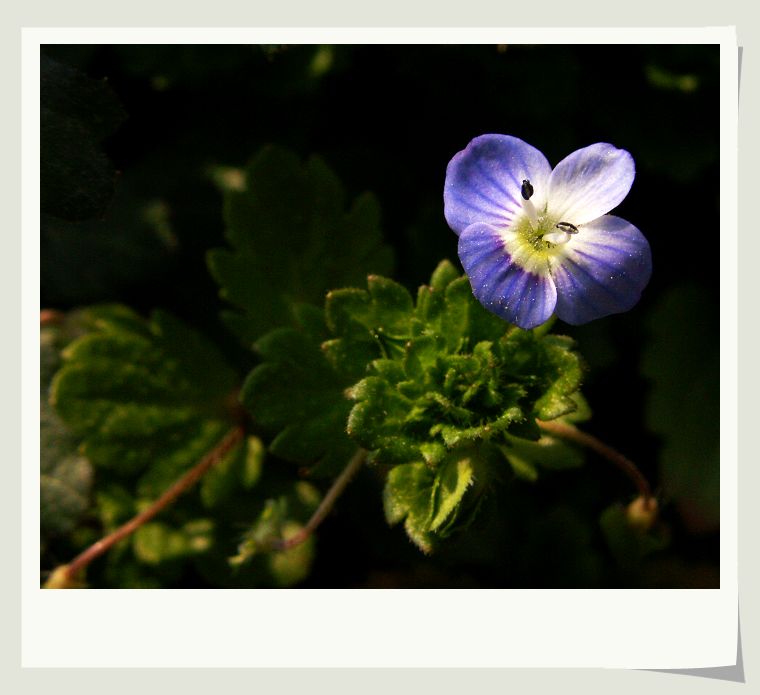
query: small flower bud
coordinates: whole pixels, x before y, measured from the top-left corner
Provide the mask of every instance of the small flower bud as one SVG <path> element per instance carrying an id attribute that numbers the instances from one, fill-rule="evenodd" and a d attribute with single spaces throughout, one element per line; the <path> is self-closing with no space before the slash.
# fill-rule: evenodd
<path id="1" fill-rule="evenodd" d="M 626 509 L 626 516 L 629 523 L 632 527 L 643 532 L 648 531 L 653 525 L 657 517 L 658 507 L 656 499 L 652 497 L 639 496 L 630 503 Z"/>
<path id="2" fill-rule="evenodd" d="M 69 573 L 69 565 L 63 565 L 54 569 L 51 573 L 47 581 L 44 583 L 43 588 L 48 589 L 72 589 L 85 588 L 85 584 L 77 578 L 72 578 Z"/>

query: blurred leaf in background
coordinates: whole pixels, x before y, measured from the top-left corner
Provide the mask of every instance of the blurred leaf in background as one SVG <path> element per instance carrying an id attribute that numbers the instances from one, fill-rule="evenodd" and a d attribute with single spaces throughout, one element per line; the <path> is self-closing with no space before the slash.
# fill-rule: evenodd
<path id="1" fill-rule="evenodd" d="M 269 448 L 274 455 L 310 468 L 310 475 L 317 477 L 330 477 L 338 474 L 346 465 L 356 448 L 346 432 L 346 424 L 352 404 L 343 393 L 354 381 L 344 373 L 347 363 L 335 364 L 328 360 L 321 346 L 329 336 L 322 311 L 305 305 L 298 308 L 295 327 L 275 329 L 256 342 L 256 348 L 265 363 L 258 366 L 246 379 L 240 400 L 253 417 L 255 423 L 274 436 Z"/>
<path id="2" fill-rule="evenodd" d="M 72 533 L 85 517 L 93 502 L 92 488 L 94 475 L 91 463 L 79 450 L 81 440 L 58 416 L 49 401 L 49 391 L 51 380 L 61 364 L 60 352 L 70 340 L 86 331 L 87 319 L 80 313 L 69 315 L 55 313 L 47 315 L 47 320 L 40 328 L 40 518 L 41 550 L 43 554 L 57 541 Z"/>
<path id="3" fill-rule="evenodd" d="M 720 421 L 719 347 L 714 338 L 715 329 L 714 320 L 718 315 L 718 308 L 713 295 L 696 286 L 680 286 L 670 290 L 662 296 L 651 314 L 649 325 L 650 336 L 642 358 L 642 371 L 651 383 L 646 415 L 649 428 L 660 436 L 662 445 L 659 461 L 661 482 L 664 495 L 675 502 L 686 525 L 693 532 L 715 531 L 719 525 Z"/>
<path id="4" fill-rule="evenodd" d="M 61 421 L 46 400 L 42 400 L 40 424 L 41 450 L 40 457 L 40 509 L 41 515 L 40 522 L 43 547 L 47 538 L 66 535 L 73 531 L 90 506 L 93 480 L 93 471 L 89 460 L 78 452 L 79 441 Z"/>
<path id="5" fill-rule="evenodd" d="M 231 409 L 235 396 L 236 375 L 209 341 L 166 312 L 155 312 L 150 321 L 145 321 L 124 306 L 101 308 L 97 328 L 67 346 L 63 352 L 64 363 L 51 385 L 50 399 L 60 417 L 82 440 L 81 450 L 95 464 L 125 474 L 144 472 L 141 483 L 143 493 L 156 496 L 215 445 L 234 423 Z"/>
<path id="6" fill-rule="evenodd" d="M 267 330 L 290 323 L 290 306 L 295 302 L 309 302 L 320 306 L 328 289 L 362 283 L 369 272 L 388 272 L 392 263 L 392 250 L 383 244 L 379 224 L 379 206 L 375 197 L 368 193 L 358 197 L 346 212 L 344 191 L 334 172 L 317 156 L 302 164 L 294 153 L 278 147 L 267 147 L 258 154 L 245 171 L 245 189 L 227 191 L 225 202 L 227 238 L 233 250 L 217 249 L 209 253 L 209 268 L 221 288 L 221 296 L 241 310 L 222 314 L 225 322 L 249 346 Z"/>
<path id="7" fill-rule="evenodd" d="M 56 316 L 41 329 L 42 394 L 41 409 L 41 525 L 43 573 L 68 560 L 104 534 L 112 532 L 147 507 L 216 444 L 222 433 L 234 423 L 234 374 L 207 340 L 168 315 L 157 311 L 149 322 L 120 305 L 104 305 Z M 275 531 L 287 537 L 303 526 L 320 501 L 319 490 L 278 470 L 264 467 L 265 449 L 259 437 L 249 435 L 205 475 L 197 488 L 110 550 L 106 557 L 88 568 L 88 579 L 94 587 L 155 588 L 180 584 L 195 573 L 215 586 L 289 586 L 307 577 L 314 557 L 314 539 L 288 552 L 254 553 L 249 542 L 273 505 L 279 510 Z"/>

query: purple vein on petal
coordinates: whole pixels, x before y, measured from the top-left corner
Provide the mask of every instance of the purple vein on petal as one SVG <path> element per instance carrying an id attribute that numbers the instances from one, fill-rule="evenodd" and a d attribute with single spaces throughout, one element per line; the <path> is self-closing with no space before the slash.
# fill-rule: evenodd
<path id="1" fill-rule="evenodd" d="M 476 298 L 490 311 L 510 322 L 525 328 L 531 328 L 545 321 L 553 310 L 556 302 L 556 291 L 551 277 L 534 274 L 515 263 L 504 247 L 504 243 L 497 230 L 488 225 L 476 224 L 470 226 L 460 235 L 459 254 Z"/>
<path id="2" fill-rule="evenodd" d="M 560 267 L 560 273 L 555 273 L 555 280 L 558 284 L 563 283 L 562 290 L 558 297 L 558 315 L 569 293 L 572 304 L 582 303 L 589 307 L 592 313 L 602 315 L 606 308 L 595 301 L 594 302 L 589 292 L 583 291 L 587 288 L 580 282 L 578 278 L 566 270 L 566 268 Z M 572 290 L 567 286 L 568 285 L 572 286 Z"/>
<path id="3" fill-rule="evenodd" d="M 629 309 L 638 301 L 642 290 L 638 285 L 628 282 L 622 287 L 606 282 L 593 274 L 590 269 L 566 257 L 561 265 L 555 269 L 554 276 L 558 292 L 556 312 L 559 318 L 568 323 L 576 325 Z"/>
<path id="4" fill-rule="evenodd" d="M 518 200 L 521 183 L 515 175 L 510 169 L 506 174 L 510 180 L 514 183 L 514 188 L 512 193 L 502 182 L 497 181 L 487 169 L 483 167 L 482 162 L 477 162 L 476 167 L 478 172 L 486 181 L 504 196 L 504 200 L 497 204 L 503 207 L 510 205 L 516 208 L 520 206 L 519 198 Z M 514 213 L 514 209 L 509 211 Z"/>
<path id="5" fill-rule="evenodd" d="M 629 273 L 618 264 L 613 263 L 606 259 L 599 256 L 593 256 L 586 252 L 579 249 L 574 250 L 575 255 L 580 256 L 586 259 L 588 264 L 593 264 L 605 268 L 614 273 L 617 279 L 626 281 L 632 285 L 638 285 L 637 281 L 631 277 Z M 568 259 L 581 269 L 588 275 L 585 264 L 579 264 Z"/>
<path id="6" fill-rule="evenodd" d="M 449 226 L 459 235 L 470 225 L 480 223 L 502 226 L 505 219 L 510 223 L 521 210 L 521 180 L 528 177 L 542 192 L 547 189 L 551 168 L 545 157 L 535 148 L 515 137 L 495 134 L 485 134 L 474 139 L 461 151 L 452 158 L 447 168 L 444 189 L 444 214 Z"/>
<path id="7" fill-rule="evenodd" d="M 460 193 L 449 193 L 452 199 L 461 205 L 466 205 L 471 208 L 492 217 L 496 216 L 497 214 L 507 212 L 503 205 L 498 203 L 481 191 L 472 190 L 471 194 L 480 199 L 493 206 L 493 208 L 486 208 L 474 205 L 465 197 Z M 502 215 L 500 216 L 504 219 L 511 219 Z"/>
<path id="8" fill-rule="evenodd" d="M 498 214 L 494 210 L 485 208 L 465 200 L 457 195 L 451 194 L 452 199 L 459 203 L 459 204 L 466 205 L 470 208 L 486 215 L 491 218 L 495 218 L 503 220 L 507 224 L 512 220 L 502 214 Z M 491 202 L 489 198 L 479 193 L 479 197 L 489 202 Z"/>
<path id="9" fill-rule="evenodd" d="M 593 284 L 605 293 L 615 298 L 624 299 L 629 295 L 614 288 L 608 283 L 601 280 L 590 272 L 587 267 L 570 259 L 566 259 L 563 264 L 566 266 L 573 266 L 576 271 L 576 275 L 581 274 L 590 280 L 589 284 Z"/>

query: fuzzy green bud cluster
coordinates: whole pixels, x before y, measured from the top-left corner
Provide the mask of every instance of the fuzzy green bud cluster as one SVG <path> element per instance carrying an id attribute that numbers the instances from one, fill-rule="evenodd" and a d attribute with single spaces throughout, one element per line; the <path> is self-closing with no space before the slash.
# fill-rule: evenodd
<path id="1" fill-rule="evenodd" d="M 243 401 L 259 422 L 276 432 L 270 449 L 281 457 L 314 467 L 315 473 L 335 474 L 335 468 L 357 444 L 369 452 L 368 460 L 388 470 L 383 500 L 389 523 L 403 522 L 410 537 L 423 551 L 432 551 L 438 541 L 469 523 L 492 482 L 515 470 L 529 470 L 555 443 L 542 440 L 535 419 L 550 420 L 578 410 L 582 366 L 569 338 L 513 328 L 487 311 L 474 299 L 467 278 L 460 276 L 449 262 L 442 262 L 429 283 L 419 289 L 416 302 L 402 285 L 378 276 L 369 276 L 367 289 L 341 289 L 328 294 L 323 318 L 310 308 L 299 311 L 299 328 L 281 329 L 263 338 L 258 347 L 266 362 L 252 372 L 243 392 Z"/>

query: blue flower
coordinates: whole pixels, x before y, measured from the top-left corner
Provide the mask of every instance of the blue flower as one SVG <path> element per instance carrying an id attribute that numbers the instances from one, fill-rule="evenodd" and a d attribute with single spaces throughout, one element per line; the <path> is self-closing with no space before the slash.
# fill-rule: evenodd
<path id="1" fill-rule="evenodd" d="M 543 153 L 514 136 L 487 134 L 476 138 L 448 164 L 444 193 L 445 216 L 449 225 L 459 236 L 458 253 L 476 298 L 490 311 L 525 330 L 543 324 L 554 313 L 565 322 L 576 325 L 633 308 L 651 277 L 651 254 L 648 242 L 637 228 L 621 218 L 606 214 L 624 199 L 631 187 L 636 172 L 631 154 L 606 143 L 593 144 L 568 155 L 553 170 Z"/>

